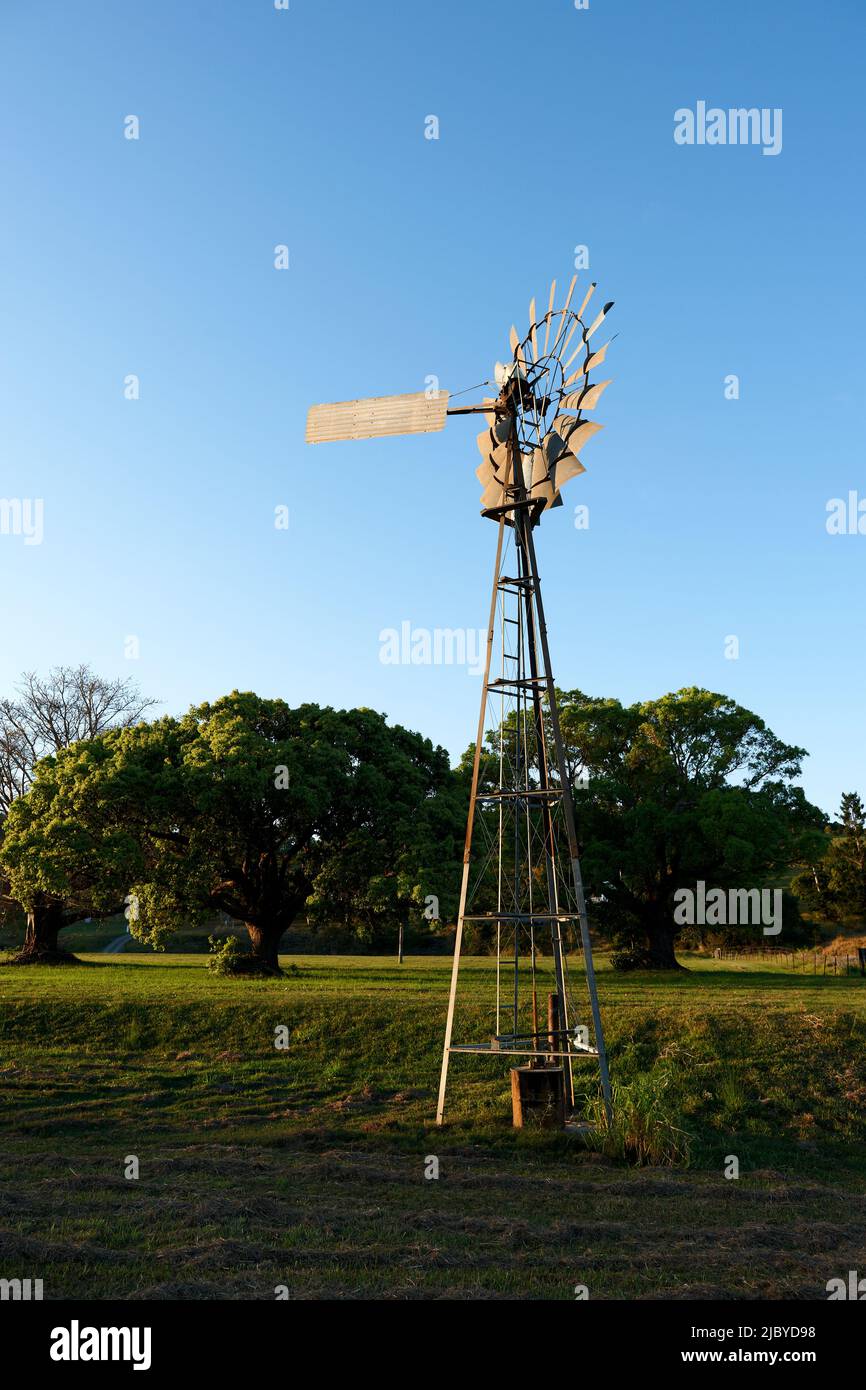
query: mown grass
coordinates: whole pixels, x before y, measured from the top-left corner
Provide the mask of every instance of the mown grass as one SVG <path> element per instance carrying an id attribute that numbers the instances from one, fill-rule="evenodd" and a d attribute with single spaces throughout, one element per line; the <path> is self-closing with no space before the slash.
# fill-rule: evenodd
<path id="1" fill-rule="evenodd" d="M 3 1096 L 0 1207 L 0 1277 L 43 1277 L 47 1297 L 273 1298 L 279 1284 L 294 1297 L 573 1297 L 574 1284 L 586 1283 L 593 1297 L 824 1297 L 826 1280 L 862 1264 L 866 1189 L 866 980 L 788 974 L 771 964 L 688 960 L 690 972 L 658 977 L 601 972 L 601 995 L 614 1078 L 644 1129 L 658 1111 L 688 1137 L 689 1166 L 635 1168 L 615 1156 L 628 1146 L 511 1130 L 507 1060 L 454 1059 L 448 1128 L 432 1125 L 450 962 L 441 958 L 285 958 L 286 978 L 273 982 L 208 976 L 204 956 L 94 956 L 77 967 L 0 969 L 0 1078 Z M 489 1030 L 488 961 L 466 962 L 463 1026 L 483 1037 Z M 739 1158 L 740 1179 L 725 1179 L 726 1158 Z M 273 1046 L 277 1027 L 289 1029 L 288 1051 Z M 130 1154 L 139 1160 L 139 1178 L 124 1177 Z M 425 1178 L 431 1155 L 439 1160 L 439 1179 Z M 584 1090 L 592 1096 L 595 1071 L 587 1069 Z"/>

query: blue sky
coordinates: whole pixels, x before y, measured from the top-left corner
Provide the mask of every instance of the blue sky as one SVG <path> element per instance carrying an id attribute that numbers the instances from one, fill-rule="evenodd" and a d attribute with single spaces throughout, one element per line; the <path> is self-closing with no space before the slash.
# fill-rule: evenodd
<path id="1" fill-rule="evenodd" d="M 456 420 L 440 435 L 307 448 L 303 436 L 310 402 L 423 389 L 431 373 L 454 392 L 491 377 L 513 321 L 523 328 L 529 299 L 570 278 L 576 245 L 587 245 L 600 296 L 616 300 L 602 434 L 589 445 L 568 502 L 589 505 L 590 528 L 575 530 L 569 505 L 544 520 L 539 547 L 558 684 L 633 702 L 693 683 L 724 691 L 759 713 L 782 738 L 806 746 L 805 790 L 828 811 L 848 788 L 866 793 L 863 612 L 866 535 L 828 535 L 827 501 L 866 491 L 863 415 L 863 79 L 866 9 L 859 0 L 732 0 L 728 5 L 621 0 L 449 3 L 293 0 L 287 13 L 266 0 L 76 5 L 4 0 L 0 14 L 0 119 L 2 126 L 0 498 L 44 499 L 43 543 L 0 533 L 0 690 L 9 690 L 21 670 L 86 660 L 105 673 L 131 675 L 172 713 L 239 686 L 290 700 L 376 707 L 460 754 L 474 734 L 480 681 L 463 668 L 382 665 L 379 632 L 393 626 L 479 628 L 485 623 L 496 529 L 479 517 L 474 424 Z M 773 158 L 754 146 L 677 146 L 673 112 L 697 104 L 782 109 L 783 150 Z M 290 269 L 274 269 L 275 245 L 289 246 Z M 140 377 L 140 400 L 123 398 L 127 375 Z M 124 139 L 124 117 L 139 117 L 140 139 Z M 729 373 L 740 377 L 740 399 L 724 398 Z M 739 637 L 739 660 L 725 659 L 726 636 Z M 439 118 L 439 140 L 424 139 L 427 116 Z M 288 530 L 273 526 L 278 505 L 290 510 Z M 127 637 L 139 638 L 139 658 L 124 657 Z"/>

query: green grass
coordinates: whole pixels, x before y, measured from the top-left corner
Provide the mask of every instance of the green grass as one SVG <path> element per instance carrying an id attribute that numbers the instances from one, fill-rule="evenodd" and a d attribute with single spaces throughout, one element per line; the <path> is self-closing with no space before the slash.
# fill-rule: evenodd
<path id="1" fill-rule="evenodd" d="M 447 1129 L 432 1125 L 450 961 L 438 958 L 307 957 L 285 958 L 286 978 L 267 982 L 211 977 L 204 956 L 93 955 L 78 967 L 0 969 L 0 1176 L 0 1277 L 42 1277 L 47 1297 L 271 1298 L 280 1283 L 295 1297 L 571 1298 L 576 1283 L 587 1283 L 592 1297 L 824 1297 L 826 1280 L 861 1264 L 866 1192 L 866 980 L 789 973 L 769 963 L 686 959 L 690 972 L 662 977 L 600 973 L 600 992 L 621 1116 L 645 1137 L 660 1120 L 688 1137 L 689 1165 L 630 1167 L 622 1134 L 584 1141 L 511 1129 L 507 1060 L 453 1059 Z M 461 1026 L 469 1037 L 490 1033 L 489 961 L 471 960 L 465 965 Z M 738 1182 L 722 1176 L 730 1153 L 741 1161 Z M 291 1032 L 288 1052 L 273 1047 L 277 1025 Z M 128 1154 L 140 1160 L 138 1180 L 123 1177 Z M 439 1158 L 439 1180 L 423 1177 L 429 1155 Z M 594 1070 L 588 1069 L 582 1089 L 592 1097 Z"/>

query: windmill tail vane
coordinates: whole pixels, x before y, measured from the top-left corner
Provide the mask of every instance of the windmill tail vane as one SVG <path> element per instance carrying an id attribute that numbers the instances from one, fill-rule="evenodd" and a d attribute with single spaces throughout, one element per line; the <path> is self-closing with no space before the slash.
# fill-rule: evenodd
<path id="1" fill-rule="evenodd" d="M 578 455 L 602 426 L 589 417 L 610 381 L 589 379 L 605 361 L 610 341 L 597 348 L 591 341 L 613 306 L 609 301 L 592 318 L 587 310 L 597 285 L 590 284 L 578 309 L 572 307 L 578 276 L 572 278 L 563 306 L 556 308 L 556 281 L 551 286 L 547 310 L 539 317 L 532 299 L 526 335 L 511 329 L 509 360 L 496 363 L 493 376 L 500 393 L 471 406 L 450 406 L 447 391 L 372 398 L 313 406 L 308 415 L 307 442 L 316 443 L 443 430 L 449 416 L 481 414 L 485 424 L 478 436 L 481 513 L 498 525 L 480 714 L 476 736 L 457 925 L 440 1078 L 437 1123 L 443 1123 L 450 1060 L 456 1055 L 516 1058 L 512 1079 L 515 1123 L 567 1123 L 600 1084 L 606 1118 L 611 1119 L 611 1093 L 579 855 L 574 792 L 565 755 L 533 532 L 547 510 L 561 506 L 563 486 L 586 470 Z M 460 991 L 461 959 L 465 943 L 496 961 L 482 985 Z M 583 976 L 590 1013 L 584 1023 L 574 976 Z M 581 1068 L 590 1060 L 597 1080 L 587 1083 Z"/>

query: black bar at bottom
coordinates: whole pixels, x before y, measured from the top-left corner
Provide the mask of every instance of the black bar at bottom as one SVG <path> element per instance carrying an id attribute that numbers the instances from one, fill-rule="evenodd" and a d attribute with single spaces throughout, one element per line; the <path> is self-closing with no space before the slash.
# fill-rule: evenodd
<path id="1" fill-rule="evenodd" d="M 286 1384 L 300 1343 L 325 1349 L 329 1371 L 357 1367 L 357 1337 L 393 1335 L 394 1305 L 385 1294 L 377 1300 L 337 1299 L 338 1308 L 308 1303 L 301 1310 L 291 1296 L 291 1276 L 287 1276 L 288 1299 L 207 1302 L 127 1301 L 77 1302 L 0 1302 L 5 1357 L 15 1357 L 15 1383 L 32 1370 L 62 1385 L 70 1378 L 108 1383 L 131 1375 L 133 1385 L 168 1373 L 194 1373 L 197 1384 L 224 1385 L 238 1373 L 260 1385 L 270 1374 Z M 820 1374 L 822 1384 L 848 1366 L 862 1336 L 863 1311 L 853 1303 L 866 1300 L 866 1279 L 859 1299 L 768 1301 L 750 1299 L 622 1301 L 591 1298 L 591 1274 L 581 1274 L 579 1253 L 566 1300 L 574 1303 L 569 1324 L 586 1339 L 583 1365 L 597 1353 L 597 1366 L 618 1373 L 663 1371 L 679 1367 L 699 1375 L 705 1367 L 764 1366 L 777 1369 L 800 1365 Z M 503 1337 L 489 1356 L 509 1356 L 507 1332 L 514 1319 L 505 1278 L 499 1294 L 467 1309 L 464 1290 L 444 1314 L 447 1289 L 428 1300 L 403 1300 L 402 1323 L 408 1318 L 435 1339 L 455 1326 L 477 1331 L 480 1323 L 502 1329 Z M 138 1354 L 139 1373 L 132 1360 L 88 1360 L 81 1354 L 99 1343 L 100 1329 L 118 1329 L 118 1346 L 124 1350 L 123 1331 L 139 1331 L 128 1343 Z M 78 1359 L 57 1359 L 51 1351 L 74 1353 Z"/>

